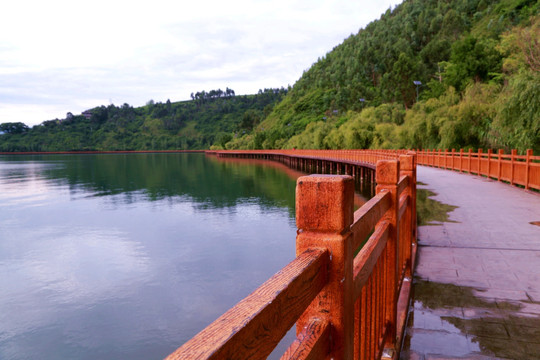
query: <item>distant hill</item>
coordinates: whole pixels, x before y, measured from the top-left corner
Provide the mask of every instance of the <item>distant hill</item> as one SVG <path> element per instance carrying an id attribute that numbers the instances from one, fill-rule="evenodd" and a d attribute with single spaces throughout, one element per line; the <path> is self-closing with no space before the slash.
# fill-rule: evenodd
<path id="1" fill-rule="evenodd" d="M 287 95 L 252 133 L 234 139 L 225 146 L 229 148 L 465 148 L 516 148 L 522 151 L 530 147 L 540 154 L 540 40 L 539 0 L 407 0 L 394 9 L 390 10 L 322 57 L 305 72 Z"/>
<path id="2" fill-rule="evenodd" d="M 249 132 L 272 111 L 274 105 L 286 95 L 288 89 L 264 89 L 253 95 L 236 95 L 234 91 L 227 87 L 226 91 L 219 90 L 203 91 L 192 94 L 192 100 L 179 102 L 159 102 L 149 101 L 146 106 L 135 108 L 127 104 L 120 106 L 101 106 L 89 110 L 80 115 L 68 114 L 66 118 L 46 121 L 31 128 L 21 123 L 0 123 L 0 151 L 8 152 L 19 151 L 72 151 L 95 150 L 102 151 L 190 149 L 207 149 L 213 144 L 220 146 L 234 138 Z"/>

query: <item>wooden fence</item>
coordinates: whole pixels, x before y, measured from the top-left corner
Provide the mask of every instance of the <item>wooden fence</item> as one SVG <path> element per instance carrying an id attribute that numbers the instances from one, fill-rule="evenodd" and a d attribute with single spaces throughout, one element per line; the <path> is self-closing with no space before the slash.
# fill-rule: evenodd
<path id="1" fill-rule="evenodd" d="M 299 158 L 316 158 L 320 160 L 333 160 L 341 162 L 345 162 L 350 161 L 358 163 L 362 163 L 375 165 L 378 160 L 391 159 L 397 159 L 399 155 L 408 153 L 408 150 L 292 150 L 245 150 L 223 151 L 207 151 L 206 154 L 216 154 L 220 153 L 231 154 L 262 155 L 260 154 L 271 155 L 284 155 Z"/>
<path id="2" fill-rule="evenodd" d="M 414 154 L 402 154 L 399 159 L 379 160 L 376 166 L 377 194 L 355 213 L 353 207 L 354 181 L 350 175 L 315 175 L 300 177 L 297 182 L 296 195 L 296 219 L 298 230 L 295 259 L 257 289 L 170 355 L 166 359 L 265 359 L 295 323 L 297 337 L 283 355 L 281 359 L 397 359 L 399 352 L 408 306 L 416 246 L 416 158 Z M 290 150 L 304 159 L 310 157 L 316 162 L 323 153 L 303 153 L 298 150 Z M 351 161 L 360 161 L 355 153 L 339 153 L 342 156 L 351 156 Z M 325 159 L 338 158 L 338 153 L 325 153 Z"/>
<path id="3" fill-rule="evenodd" d="M 533 156 L 533 150 L 527 150 L 525 155 L 518 155 L 515 149 L 506 155 L 502 149 L 495 152 L 491 149 L 485 152 L 481 149 L 474 153 L 471 149 L 465 151 L 461 148 L 458 152 L 454 149 L 450 150 L 442 150 L 417 150 L 417 164 L 435 167 L 484 176 L 499 181 L 503 181 L 529 189 L 540 190 L 540 156 Z M 315 157 L 340 161 L 350 161 L 373 164 L 379 159 L 397 159 L 401 154 L 406 154 L 409 150 L 258 150 L 262 152 L 277 152 L 294 156 L 302 156 Z"/>
<path id="4" fill-rule="evenodd" d="M 510 154 L 504 154 L 504 150 L 500 150 L 495 154 L 491 149 L 484 153 L 480 148 L 477 152 L 458 150 L 452 149 L 451 151 L 445 150 L 430 150 L 418 151 L 418 164 L 459 171 L 484 176 L 501 181 L 505 181 L 513 185 L 518 185 L 522 186 L 526 189 L 533 189 L 540 190 L 540 156 L 533 156 L 533 150 L 527 150 L 526 155 L 517 155 L 517 150 L 512 150 Z"/>

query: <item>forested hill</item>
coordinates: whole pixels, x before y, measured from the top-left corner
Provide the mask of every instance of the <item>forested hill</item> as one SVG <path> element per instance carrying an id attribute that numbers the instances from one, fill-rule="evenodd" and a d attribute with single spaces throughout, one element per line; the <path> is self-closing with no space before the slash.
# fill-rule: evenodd
<path id="1" fill-rule="evenodd" d="M 104 151 L 190 149 L 207 149 L 214 143 L 221 146 L 232 139 L 249 132 L 272 111 L 273 106 L 286 95 L 288 89 L 264 89 L 253 95 L 236 95 L 234 90 L 227 88 L 226 91 L 221 90 L 201 91 L 191 94 L 192 101 L 158 103 L 150 100 L 146 106 L 135 108 L 127 104 L 120 106 L 113 105 L 96 107 L 85 112 L 86 116 L 68 113 L 65 119 L 49 120 L 31 128 L 22 123 L 5 122 L 0 124 L 0 152 L 27 151 L 76 151 L 91 150 Z"/>
<path id="2" fill-rule="evenodd" d="M 540 152 L 540 40 L 539 0 L 407 0 L 394 9 L 387 12 L 318 60 L 297 82 L 285 98 L 253 132 L 228 143 L 227 148 L 457 148 L 465 147 L 534 149 L 536 154 Z"/>

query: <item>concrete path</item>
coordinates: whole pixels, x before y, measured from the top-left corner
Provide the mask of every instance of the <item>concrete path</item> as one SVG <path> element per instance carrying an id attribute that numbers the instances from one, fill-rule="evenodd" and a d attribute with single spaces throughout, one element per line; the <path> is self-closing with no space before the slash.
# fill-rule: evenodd
<path id="1" fill-rule="evenodd" d="M 540 226 L 530 224 L 540 220 L 540 195 L 480 177 L 422 166 L 418 168 L 418 181 L 424 183 L 419 188 L 429 189 L 438 194 L 432 198 L 440 202 L 459 207 L 449 213 L 449 221 L 438 225 L 420 227 L 418 257 L 413 290 L 414 302 L 410 315 L 401 359 L 540 359 Z"/>

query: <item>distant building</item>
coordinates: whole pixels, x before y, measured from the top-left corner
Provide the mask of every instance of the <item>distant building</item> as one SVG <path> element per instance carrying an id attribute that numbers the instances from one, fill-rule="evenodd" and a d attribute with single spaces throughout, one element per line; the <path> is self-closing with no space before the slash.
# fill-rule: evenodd
<path id="1" fill-rule="evenodd" d="M 91 110 L 87 110 L 82 112 L 82 117 L 83 115 L 86 119 L 90 119 L 92 115 L 92 111 Z"/>

